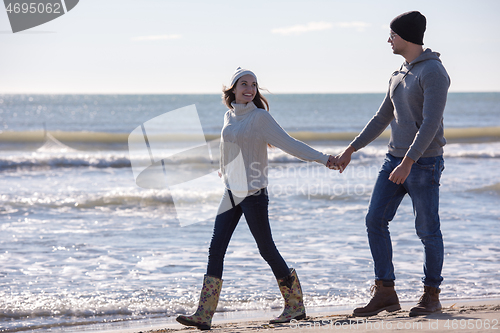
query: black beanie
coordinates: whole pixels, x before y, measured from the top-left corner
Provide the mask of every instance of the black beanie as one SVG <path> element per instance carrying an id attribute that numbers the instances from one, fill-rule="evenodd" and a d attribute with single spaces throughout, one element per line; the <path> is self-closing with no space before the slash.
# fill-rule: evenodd
<path id="1" fill-rule="evenodd" d="M 390 28 L 403 39 L 414 44 L 423 45 L 423 41 L 424 33 L 426 29 L 426 18 L 420 12 L 416 11 L 411 11 L 402 14 L 393 19 L 390 24 Z"/>

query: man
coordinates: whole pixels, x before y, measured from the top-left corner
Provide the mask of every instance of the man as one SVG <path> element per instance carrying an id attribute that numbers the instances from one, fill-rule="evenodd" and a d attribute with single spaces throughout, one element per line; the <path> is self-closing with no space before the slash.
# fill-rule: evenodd
<path id="1" fill-rule="evenodd" d="M 392 247 L 388 226 L 404 196 L 408 193 L 411 198 L 415 215 L 415 226 L 417 234 L 424 246 L 424 292 L 417 305 L 410 310 L 410 316 L 424 315 L 441 310 L 439 298 L 444 251 L 438 211 L 439 201 L 439 183 L 444 164 L 442 154 L 446 142 L 443 135 L 443 116 L 450 79 L 439 58 L 440 54 L 423 48 L 423 37 L 426 26 L 426 19 L 418 10 L 398 15 L 390 24 L 391 31 L 388 41 L 391 45 L 394 53 L 403 56 L 405 60 L 399 71 L 394 72 L 390 80 L 388 92 L 378 111 L 361 132 L 342 153 L 336 156 L 336 168 L 342 172 L 350 162 L 352 153 L 364 147 L 379 136 L 391 124 L 391 135 L 388 154 L 380 171 L 372 194 L 366 219 L 366 224 L 370 248 L 374 262 L 375 284 L 371 300 L 366 306 L 354 309 L 353 315 L 366 317 L 377 314 L 382 311 L 396 311 L 401 308 L 394 287 L 395 276 L 392 261 Z"/>

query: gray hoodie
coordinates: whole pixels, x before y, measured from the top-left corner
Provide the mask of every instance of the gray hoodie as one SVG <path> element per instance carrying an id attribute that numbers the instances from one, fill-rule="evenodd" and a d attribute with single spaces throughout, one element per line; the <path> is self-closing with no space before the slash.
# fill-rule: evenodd
<path id="1" fill-rule="evenodd" d="M 397 157 L 407 156 L 416 162 L 421 157 L 439 156 L 443 154 L 443 146 L 447 143 L 444 137 L 443 116 L 450 79 L 439 58 L 440 54 L 427 48 L 422 54 L 409 64 L 405 62 L 399 71 L 393 73 L 389 83 L 389 88 L 384 101 L 375 115 L 351 144 L 357 151 L 375 139 L 391 124 L 391 135 L 389 145 L 389 153 Z"/>

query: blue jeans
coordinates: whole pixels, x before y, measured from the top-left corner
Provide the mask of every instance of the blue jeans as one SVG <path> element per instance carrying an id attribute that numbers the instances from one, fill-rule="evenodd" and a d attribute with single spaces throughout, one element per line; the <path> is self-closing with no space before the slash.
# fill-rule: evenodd
<path id="1" fill-rule="evenodd" d="M 224 212 L 217 215 L 215 222 L 209 253 L 207 271 L 207 275 L 222 278 L 223 266 L 224 257 L 230 240 L 242 214 L 244 214 L 251 232 L 257 244 L 260 253 L 270 266 L 276 278 L 279 279 L 289 275 L 290 271 L 286 263 L 278 251 L 272 238 L 268 214 L 268 204 L 269 200 L 266 187 L 251 195 L 245 197 L 239 204 L 237 199 L 235 204 L 234 198 L 230 190 L 226 190 L 221 201 L 221 207 L 231 205 L 231 209 L 223 209 Z"/>
<path id="2" fill-rule="evenodd" d="M 380 171 L 372 194 L 366 219 L 366 224 L 370 248 L 374 262 L 375 278 L 379 280 L 395 280 L 394 268 L 392 261 L 392 247 L 389 229 L 389 222 L 394 218 L 397 209 L 405 195 L 409 194 L 412 201 L 415 218 L 415 224 L 416 232 L 424 247 L 424 276 L 422 280 L 425 286 L 439 287 L 443 279 L 441 275 L 444 255 L 444 249 L 442 236 L 440 228 L 439 209 L 439 184 L 441 175 L 444 168 L 444 161 L 442 156 L 421 158 L 414 164 L 408 177 L 403 184 L 398 185 L 388 180 L 390 173 L 401 163 L 402 158 L 397 157 L 387 154 L 383 165 Z"/>

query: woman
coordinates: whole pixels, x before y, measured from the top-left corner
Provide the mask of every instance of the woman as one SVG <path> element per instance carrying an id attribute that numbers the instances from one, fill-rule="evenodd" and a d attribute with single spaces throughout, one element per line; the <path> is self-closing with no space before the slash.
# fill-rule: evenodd
<path id="1" fill-rule="evenodd" d="M 209 251 L 208 265 L 197 311 L 191 316 L 178 315 L 177 321 L 188 326 L 195 326 L 201 329 L 210 329 L 213 315 L 216 309 L 222 284 L 223 260 L 233 232 L 242 214 L 244 214 L 251 232 L 257 243 L 260 253 L 270 266 L 277 280 L 280 291 L 285 301 L 285 308 L 282 314 L 269 322 L 274 323 L 282 323 L 305 318 L 305 311 L 300 283 L 294 268 L 290 269 L 278 251 L 272 238 L 268 215 L 267 170 L 268 164 L 267 147 L 272 145 L 303 160 L 317 162 L 330 167 L 329 156 L 324 154 L 289 136 L 268 112 L 269 104 L 259 91 L 256 75 L 249 70 L 238 68 L 232 77 L 229 87 L 223 90 L 223 102 L 229 109 L 225 115 L 221 138 L 221 173 L 226 189 L 220 204 Z"/>

